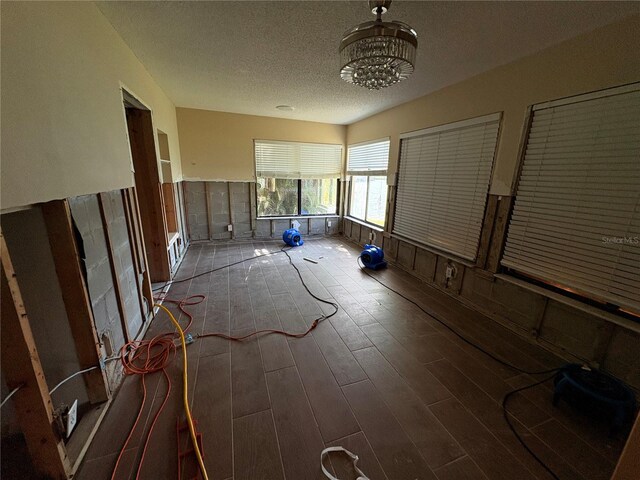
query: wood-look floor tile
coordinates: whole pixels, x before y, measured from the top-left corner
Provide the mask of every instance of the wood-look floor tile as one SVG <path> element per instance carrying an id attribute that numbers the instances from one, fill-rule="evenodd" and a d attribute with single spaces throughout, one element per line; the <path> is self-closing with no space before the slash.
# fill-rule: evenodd
<path id="1" fill-rule="evenodd" d="M 92 459 L 86 459 L 82 464 L 74 477 L 77 480 L 95 480 L 110 479 L 113 475 L 119 453 L 112 454 Z M 124 479 L 128 479 L 134 476 L 137 467 L 136 460 L 137 448 L 125 450 L 117 469 L 115 479 L 117 480 Z"/>
<path id="2" fill-rule="evenodd" d="M 374 324 L 361 327 L 365 333 L 376 347 L 385 357 L 416 392 L 427 405 L 450 397 L 451 393 L 427 370 L 426 366 L 417 361 L 411 354 L 404 349 L 400 343 L 396 340 L 379 324 Z"/>
<path id="3" fill-rule="evenodd" d="M 487 477 L 493 480 L 510 480 L 517 479 L 522 480 L 535 478 L 492 434 L 489 430 L 482 425 L 457 399 L 452 398 L 432 405 L 430 409 L 473 459 Z"/>
<path id="4" fill-rule="evenodd" d="M 574 433 L 610 462 L 616 463 L 625 443 L 625 437 L 610 435 L 610 425 L 606 422 L 598 422 L 593 419 L 574 410 L 562 401 L 556 406 L 552 405 L 552 384 L 543 384 L 524 391 L 518 394 L 525 397 L 535 404 L 566 428 Z M 537 380 L 527 375 L 522 375 L 507 381 L 514 388 L 519 388 L 533 383 Z"/>
<path id="5" fill-rule="evenodd" d="M 256 337 L 250 337 L 249 339 L 231 342 L 231 366 L 232 396 L 233 418 L 239 417 L 264 410 L 270 408 L 269 396 L 267 390 L 259 345 Z M 239 331 L 234 334 L 243 335 L 248 331 Z"/>
<path id="6" fill-rule="evenodd" d="M 432 479 L 436 478 L 420 455 L 416 447 L 405 433 L 400 425 L 378 394 L 371 381 L 365 381 L 343 387 L 342 388 L 359 423 L 382 467 L 387 476 L 395 480 L 413 480 Z"/>
<path id="7" fill-rule="evenodd" d="M 550 476 L 521 445 L 510 430 L 504 419 L 500 404 L 492 399 L 469 379 L 446 360 L 442 360 L 428 365 L 429 369 L 450 389 L 455 396 L 507 449 L 516 459 L 538 478 L 549 480 Z M 575 478 L 575 474 L 571 470 L 556 453 L 541 442 L 536 442 L 533 438 L 530 443 L 540 457 L 547 459 L 547 463 L 554 463 L 567 472 L 566 478 Z M 523 436 L 528 436 L 530 432 L 514 417 L 513 422 L 517 430 L 521 432 Z"/>
<path id="8" fill-rule="evenodd" d="M 459 445 L 401 377 L 375 348 L 371 347 L 353 353 L 382 398 L 418 449 L 429 466 L 433 469 L 448 463 L 466 454 Z"/>
<path id="9" fill-rule="evenodd" d="M 327 446 L 340 446 L 351 452 L 359 457 L 357 466 L 365 473 L 370 480 L 383 480 L 387 479 L 377 458 L 371 449 L 370 445 L 363 432 L 359 432 L 327 444 Z M 329 453 L 329 459 L 333 468 L 336 477 L 340 479 L 347 479 L 356 478 L 352 460 L 343 452 Z"/>
<path id="10" fill-rule="evenodd" d="M 296 365 L 324 441 L 328 442 L 358 432 L 360 429 L 334 377 L 316 343 L 312 337 L 288 340 L 294 357 Z"/>
<path id="11" fill-rule="evenodd" d="M 295 367 L 290 367 L 265 374 L 267 381 L 272 404 L 272 409 L 286 478 L 300 480 L 327 480 L 320 468 L 319 457 L 324 445 L 319 429 L 315 421 L 302 384 Z"/>
<path id="12" fill-rule="evenodd" d="M 340 310 L 338 314 L 330 318 L 330 322 L 348 348 L 352 351 L 372 346 L 371 342 L 368 338 L 349 316 Z"/>
<path id="13" fill-rule="evenodd" d="M 234 471 L 236 480 L 275 480 L 284 479 L 284 475 L 271 409 L 234 419 L 233 424 L 233 431 Z"/>
<path id="14" fill-rule="evenodd" d="M 607 461 L 584 442 L 565 428 L 555 420 L 552 420 L 530 430 L 537 436 L 554 450 L 563 452 L 562 455 L 568 461 L 587 479 L 600 480 L 608 480 L 612 475 L 615 465 Z"/>
<path id="15" fill-rule="evenodd" d="M 469 456 L 465 456 L 435 470 L 434 472 L 439 480 L 488 480 L 487 478 Z"/>
<path id="16" fill-rule="evenodd" d="M 363 380 L 367 378 L 364 372 L 351 352 L 344 343 L 329 321 L 321 321 L 312 333 L 313 338 L 315 339 L 339 385 L 345 385 Z"/>
<path id="17" fill-rule="evenodd" d="M 204 461 L 211 480 L 222 480 L 233 475 L 233 461 L 231 423 L 232 418 L 231 403 L 230 354 L 215 355 L 201 359 L 198 366 L 197 383 L 194 395 L 192 413 L 194 418 L 198 423 L 198 428 L 203 434 Z"/>

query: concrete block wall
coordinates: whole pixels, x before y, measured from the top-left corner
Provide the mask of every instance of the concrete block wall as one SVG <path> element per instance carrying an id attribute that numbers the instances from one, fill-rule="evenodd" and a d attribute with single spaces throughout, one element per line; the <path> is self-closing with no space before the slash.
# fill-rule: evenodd
<path id="1" fill-rule="evenodd" d="M 540 287 L 493 272 L 468 262 L 463 262 L 450 256 L 388 234 L 345 217 L 344 222 L 344 236 L 360 245 L 371 243 L 369 239 L 372 232 L 378 233 L 374 243 L 384 248 L 385 258 L 408 273 L 457 298 L 462 302 L 530 340 L 550 349 L 571 361 L 586 362 L 604 369 L 640 392 L 640 324 Z M 454 275 L 450 280 L 445 279 L 447 266 L 453 267 Z M 505 231 L 504 225 L 496 225 L 496 229 Z"/>
<path id="2" fill-rule="evenodd" d="M 143 323 L 143 313 L 140 308 L 138 289 L 142 282 L 142 278 L 137 278 L 133 260 L 126 217 L 120 191 L 113 191 L 105 194 L 104 208 L 111 235 L 112 246 L 122 294 L 130 336 L 134 337 L 141 328 Z"/>
<path id="3" fill-rule="evenodd" d="M 205 240 L 209 238 L 207 207 L 204 182 L 184 182 L 185 203 L 187 215 L 188 232 L 190 240 Z"/>
<path id="4" fill-rule="evenodd" d="M 103 226 L 100 214 L 97 195 L 86 195 L 68 199 L 74 221 L 80 233 L 85 253 L 84 262 L 87 274 L 87 285 L 92 306 L 98 337 L 105 345 L 110 344 L 112 351 L 104 351 L 105 356 L 115 353 L 124 345 L 125 341 L 120 322 L 120 318 Z"/>
<path id="5" fill-rule="evenodd" d="M 340 216 L 314 217 L 256 218 L 255 193 L 255 182 L 219 182 L 185 181 L 183 185 L 189 236 L 190 240 L 219 240 L 260 238 L 279 238 L 286 229 L 291 228 L 291 222 L 296 219 L 300 224 L 299 230 L 304 235 L 336 235 L 342 231 L 342 222 Z M 233 225 L 232 233 L 227 230 L 228 225 Z"/>

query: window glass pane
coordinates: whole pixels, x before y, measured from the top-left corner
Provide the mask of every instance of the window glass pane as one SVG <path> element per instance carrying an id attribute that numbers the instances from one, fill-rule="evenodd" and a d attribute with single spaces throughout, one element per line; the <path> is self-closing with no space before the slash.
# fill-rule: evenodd
<path id="1" fill-rule="evenodd" d="M 366 221 L 373 223 L 380 226 L 384 226 L 387 194 L 387 178 L 384 176 L 371 176 L 369 179 L 369 185 L 367 203 L 367 214 Z"/>
<path id="2" fill-rule="evenodd" d="M 302 197 L 301 206 L 303 215 L 334 214 L 337 212 L 337 179 L 304 179 L 302 182 Z"/>
<path id="3" fill-rule="evenodd" d="M 349 215 L 364 220 L 365 218 L 366 201 L 367 191 L 367 176 L 353 176 L 351 180 L 351 193 Z"/>
<path id="4" fill-rule="evenodd" d="M 294 179 L 257 178 L 257 192 L 258 216 L 294 215 L 298 215 L 298 180 Z"/>

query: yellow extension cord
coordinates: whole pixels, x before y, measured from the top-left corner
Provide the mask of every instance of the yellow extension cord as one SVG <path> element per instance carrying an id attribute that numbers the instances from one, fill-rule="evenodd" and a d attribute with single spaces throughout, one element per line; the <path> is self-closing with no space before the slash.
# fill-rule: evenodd
<path id="1" fill-rule="evenodd" d="M 188 389 L 187 356 L 185 337 L 182 329 L 170 310 L 160 304 L 154 304 L 154 307 L 158 307 L 164 310 L 169 316 L 172 322 L 178 331 L 179 332 L 182 346 L 183 360 L 183 395 L 184 407 L 190 432 L 191 439 L 204 480 L 208 480 L 207 472 L 204 463 L 202 455 L 199 448 L 188 399 Z"/>

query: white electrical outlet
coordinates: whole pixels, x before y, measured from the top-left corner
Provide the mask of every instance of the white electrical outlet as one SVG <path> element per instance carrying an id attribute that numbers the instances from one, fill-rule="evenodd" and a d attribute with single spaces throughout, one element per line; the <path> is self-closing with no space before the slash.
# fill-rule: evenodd
<path id="1" fill-rule="evenodd" d="M 450 280 L 453 276 L 454 272 L 454 270 L 453 266 L 449 265 L 447 265 L 445 275 L 446 280 Z"/>
<path id="2" fill-rule="evenodd" d="M 330 220 L 327 222 L 328 227 L 331 227 L 332 223 Z"/>
<path id="3" fill-rule="evenodd" d="M 234 225 L 230 224 L 227 227 L 227 229 L 230 233 L 233 229 L 233 226 Z"/>
<path id="4" fill-rule="evenodd" d="M 77 414 L 78 400 L 76 399 L 73 404 L 70 408 L 67 415 L 66 428 L 66 434 L 67 438 L 69 438 L 76 424 L 77 420 Z"/>

